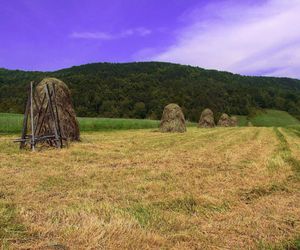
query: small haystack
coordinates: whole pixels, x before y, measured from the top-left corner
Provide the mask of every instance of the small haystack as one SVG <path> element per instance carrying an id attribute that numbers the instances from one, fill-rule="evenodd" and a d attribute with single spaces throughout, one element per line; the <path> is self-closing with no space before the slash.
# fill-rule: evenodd
<path id="1" fill-rule="evenodd" d="M 220 118 L 218 124 L 218 126 L 225 127 L 230 127 L 232 122 L 230 117 L 225 113 L 223 113 Z"/>
<path id="2" fill-rule="evenodd" d="M 231 126 L 233 127 L 237 127 L 238 125 L 238 118 L 234 116 L 232 117 L 231 118 Z"/>
<path id="3" fill-rule="evenodd" d="M 163 132 L 182 132 L 180 133 L 186 132 L 185 118 L 183 113 L 180 107 L 176 104 L 168 104 L 164 109 L 160 125 L 160 131 Z"/>
<path id="4" fill-rule="evenodd" d="M 57 109 L 59 121 L 59 125 L 61 129 L 62 136 L 68 140 L 74 141 L 78 141 L 80 138 L 79 126 L 74 109 L 72 104 L 71 93 L 68 87 L 65 83 L 58 79 L 54 78 L 44 78 L 36 87 L 35 93 L 35 97 L 41 104 L 43 99 L 46 95 L 45 86 L 48 85 L 51 93 L 52 93 L 53 89 L 51 88 L 55 88 L 55 95 L 56 97 L 54 101 L 56 102 Z M 45 113 L 44 120 L 41 127 L 38 130 L 36 136 L 40 136 L 49 134 L 53 133 L 53 128 L 49 127 L 52 122 L 51 113 L 47 107 L 47 103 L 45 102 L 42 108 L 49 111 Z M 35 106 L 34 111 L 34 118 L 37 119 L 38 115 L 38 110 Z M 50 120 L 51 122 L 46 122 Z"/>
<path id="5" fill-rule="evenodd" d="M 214 115 L 212 111 L 213 110 L 207 109 L 206 109 L 202 112 L 199 122 L 198 127 L 201 128 L 211 128 L 215 127 Z"/>

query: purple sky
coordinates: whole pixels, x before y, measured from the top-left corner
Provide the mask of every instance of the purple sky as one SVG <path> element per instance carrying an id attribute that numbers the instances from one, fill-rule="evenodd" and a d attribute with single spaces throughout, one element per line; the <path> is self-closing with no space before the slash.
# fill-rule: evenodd
<path id="1" fill-rule="evenodd" d="M 87 63 L 96 62 L 165 61 L 187 64 L 251 75 L 263 75 L 286 76 L 300 78 L 300 0 L 159 0 L 21 0 L 0 0 L 0 67 L 12 69 L 39 70 L 54 70 Z"/>

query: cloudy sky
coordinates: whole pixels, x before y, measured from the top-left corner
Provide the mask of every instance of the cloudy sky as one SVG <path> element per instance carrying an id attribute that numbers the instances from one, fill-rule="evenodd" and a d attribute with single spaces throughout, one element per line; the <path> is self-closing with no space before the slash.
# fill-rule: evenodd
<path id="1" fill-rule="evenodd" d="M 289 76 L 300 79 L 300 0 L 160 0 L 42 0 L 0 0 L 0 67 L 12 69 L 39 70 L 54 70 L 76 65 L 97 62 L 165 61 L 198 66 L 205 68 L 223 70 L 249 75 Z"/>

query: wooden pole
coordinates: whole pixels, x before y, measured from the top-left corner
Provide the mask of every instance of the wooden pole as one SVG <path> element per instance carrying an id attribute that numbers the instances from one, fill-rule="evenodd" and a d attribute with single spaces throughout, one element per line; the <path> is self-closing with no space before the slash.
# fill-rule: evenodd
<path id="1" fill-rule="evenodd" d="M 38 135 L 37 130 L 38 132 L 38 128 L 40 124 L 40 119 L 42 116 L 43 106 L 46 98 L 46 94 L 44 94 L 42 101 L 43 102 L 38 101 L 38 105 L 36 105 L 38 111 L 37 112 L 36 124 L 35 131 L 35 135 Z"/>
<path id="2" fill-rule="evenodd" d="M 44 122 L 45 116 L 47 115 L 49 104 L 49 100 L 47 103 L 46 101 L 46 108 L 43 110 L 42 117 L 41 123 L 40 121 L 36 129 L 37 132 L 35 134 L 39 135 L 40 133 L 40 131 Z M 41 106 L 43 109 L 44 103 L 44 101 L 47 100 L 47 96 L 45 93 L 43 99 Z M 50 97 L 51 99 L 51 95 L 50 93 Z"/>
<path id="3" fill-rule="evenodd" d="M 60 142 L 60 146 L 62 149 L 63 145 L 62 134 L 60 123 L 58 110 L 56 100 L 56 91 L 55 86 L 56 85 L 52 84 L 53 94 L 53 101 L 55 109 L 56 116 L 55 118 L 57 123 L 58 131 Z"/>
<path id="4" fill-rule="evenodd" d="M 57 147 L 61 147 L 60 142 L 60 138 L 59 138 L 57 125 L 54 112 L 53 107 L 52 98 L 51 100 L 50 92 L 48 84 L 45 87 L 46 94 L 48 99 L 50 111 L 52 119 L 54 126 L 55 139 Z"/>
<path id="5" fill-rule="evenodd" d="M 46 116 L 48 111 L 49 104 L 47 103 L 46 107 L 42 114 L 41 113 L 41 117 L 42 117 L 40 122 L 39 123 L 36 128 L 36 132 L 35 134 L 39 135 L 44 122 Z"/>
<path id="6" fill-rule="evenodd" d="M 29 88 L 28 93 L 28 97 L 25 110 L 24 114 L 23 123 L 21 138 L 22 139 L 24 140 L 22 141 L 21 141 L 20 145 L 20 149 L 23 149 L 25 147 L 26 141 L 24 141 L 25 138 L 27 133 L 28 118 L 30 107 L 30 92 L 31 92 Z"/>
<path id="7" fill-rule="evenodd" d="M 30 85 L 30 107 L 31 115 L 30 113 L 31 119 L 31 128 L 32 132 L 31 145 L 32 151 L 35 151 L 35 140 L 34 131 L 35 133 L 34 129 L 34 125 L 33 108 L 33 82 L 31 82 Z"/>

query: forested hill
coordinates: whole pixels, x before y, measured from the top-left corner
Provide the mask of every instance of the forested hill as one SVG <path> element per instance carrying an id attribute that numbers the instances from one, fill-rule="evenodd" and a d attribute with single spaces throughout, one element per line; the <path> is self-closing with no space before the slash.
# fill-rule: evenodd
<path id="1" fill-rule="evenodd" d="M 195 67 L 166 63 L 147 62 L 145 63 L 132 63 L 120 64 L 100 63 L 78 66 L 53 72 L 31 72 L 0 69 L 0 112 L 23 112 L 27 96 L 26 92 L 30 81 L 39 81 L 45 77 L 56 77 L 66 82 L 71 89 L 75 108 L 79 116 L 119 117 L 130 118 L 144 118 L 159 119 L 165 105 L 172 102 L 179 104 L 183 109 L 187 119 L 197 121 L 202 110 L 208 107 L 217 113 L 224 112 L 231 114 L 247 115 L 254 108 L 264 108 L 284 110 L 300 118 L 300 81 L 295 79 L 263 77 L 247 77 L 229 73 L 203 69 Z"/>

